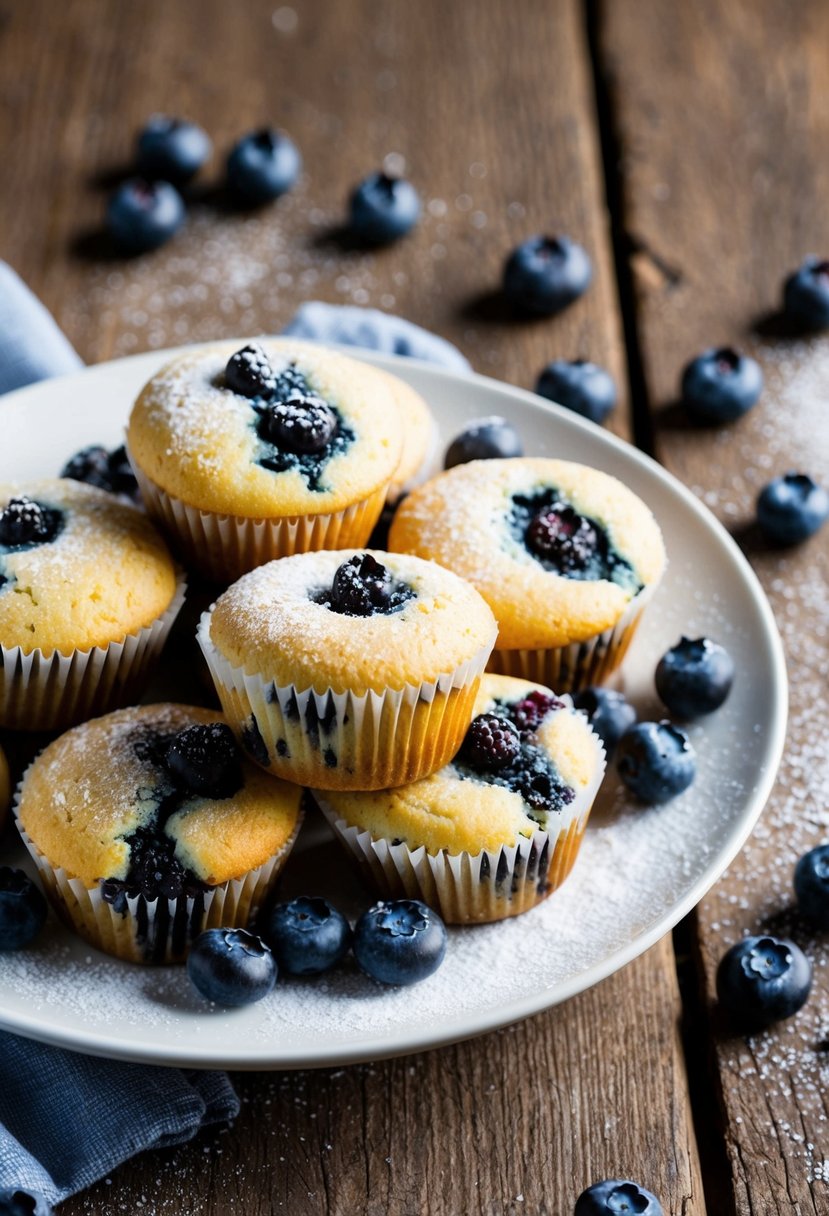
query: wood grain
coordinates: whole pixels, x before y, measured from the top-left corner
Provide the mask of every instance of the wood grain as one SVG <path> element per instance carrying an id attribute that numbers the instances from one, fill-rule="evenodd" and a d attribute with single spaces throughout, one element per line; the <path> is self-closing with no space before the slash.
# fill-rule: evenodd
<path id="1" fill-rule="evenodd" d="M 826 939 L 814 938 L 792 913 L 791 874 L 797 855 L 828 837 L 829 754 L 826 747 L 829 538 L 826 533 L 796 551 L 769 552 L 751 527 L 756 492 L 770 477 L 795 467 L 826 481 L 829 476 L 829 347 L 825 338 L 797 342 L 775 316 L 783 277 L 809 252 L 829 249 L 827 142 L 829 135 L 829 8 L 824 4 L 763 2 L 664 4 L 656 0 L 626 0 L 603 7 L 602 51 L 621 144 L 626 228 L 637 291 L 637 322 L 661 459 L 706 501 L 739 539 L 765 585 L 786 642 L 791 688 L 790 738 L 776 790 L 749 845 L 698 911 L 698 945 L 711 1013 L 715 967 L 725 948 L 748 930 L 792 934 L 814 958 L 816 979 L 810 1002 L 795 1020 L 744 1043 L 713 1021 L 715 1056 L 735 1193 L 721 1199 L 723 1212 L 809 1214 L 829 1211 L 826 1029 L 829 1019 Z M 754 412 L 731 428 L 692 430 L 673 404 L 682 363 L 706 346 L 730 344 L 755 352 L 766 368 L 767 390 Z"/>

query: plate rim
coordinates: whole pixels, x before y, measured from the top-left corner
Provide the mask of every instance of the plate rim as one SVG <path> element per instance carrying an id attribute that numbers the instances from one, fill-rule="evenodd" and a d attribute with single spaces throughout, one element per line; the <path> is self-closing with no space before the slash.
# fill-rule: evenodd
<path id="1" fill-rule="evenodd" d="M 736 568 L 757 609 L 772 670 L 773 717 L 765 748 L 768 759 L 745 810 L 726 841 L 684 896 L 649 927 L 590 967 L 558 984 L 471 1014 L 456 1015 L 446 1021 L 397 1037 L 385 1032 L 329 1048 L 284 1055 L 257 1044 L 257 1049 L 219 1055 L 214 1051 L 170 1043 L 157 1043 L 151 1052 L 145 1044 L 133 1044 L 97 1031 L 89 1034 L 71 1027 L 64 1033 L 0 1008 L 0 1030 L 89 1055 L 168 1067 L 225 1068 L 236 1070 L 289 1070 L 350 1065 L 432 1050 L 483 1035 L 551 1009 L 609 977 L 652 947 L 701 901 L 739 852 L 761 816 L 774 785 L 785 745 L 788 714 L 788 680 L 784 646 L 770 604 L 754 569 L 727 529 L 693 492 L 659 462 L 629 442 L 533 392 L 475 372 L 465 373 L 409 357 L 335 345 L 341 352 L 400 374 L 408 367 L 438 382 L 448 379 L 465 386 L 474 385 L 504 393 L 537 410 L 541 408 L 566 425 L 586 434 L 602 448 L 623 456 L 666 485 L 718 539 Z M 0 409 L 57 385 L 58 391 L 88 378 L 142 362 L 158 366 L 184 352 L 215 343 L 206 342 L 140 353 L 87 366 L 78 371 L 15 389 L 0 398 Z"/>

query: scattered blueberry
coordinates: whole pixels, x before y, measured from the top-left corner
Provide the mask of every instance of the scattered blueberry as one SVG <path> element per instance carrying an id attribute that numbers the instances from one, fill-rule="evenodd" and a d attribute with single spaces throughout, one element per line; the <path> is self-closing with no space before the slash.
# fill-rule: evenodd
<path id="1" fill-rule="evenodd" d="M 767 540 L 774 544 L 785 546 L 797 544 L 809 538 L 819 530 L 829 516 L 829 493 L 808 475 L 791 472 L 773 480 L 760 493 L 757 503 L 757 519 L 759 527 Z"/>
<path id="2" fill-rule="evenodd" d="M 81 450 L 71 457 L 60 472 L 60 476 L 88 484 L 112 493 L 119 494 L 132 498 L 138 498 L 138 486 L 123 445 L 111 452 L 102 446 L 92 445 Z"/>
<path id="3" fill-rule="evenodd" d="M 328 605 L 333 611 L 351 616 L 366 617 L 379 613 L 393 612 L 411 598 L 413 593 L 405 583 L 395 580 L 388 569 L 369 554 L 357 554 L 343 562 L 335 572 L 330 595 L 327 600 Z"/>
<path id="4" fill-rule="evenodd" d="M 497 714 L 485 713 L 474 718 L 466 733 L 460 752 L 463 761 L 472 767 L 487 770 L 496 770 L 511 764 L 519 755 L 521 748 L 521 739 L 518 729 L 507 719 Z"/>
<path id="5" fill-rule="evenodd" d="M 326 972 L 342 960 L 351 946 L 351 929 L 345 917 L 326 900 L 318 897 L 299 897 L 287 902 L 276 904 L 263 919 L 262 936 L 271 948 L 280 970 L 291 975 L 311 975 Z"/>
<path id="6" fill-rule="evenodd" d="M 707 638 L 690 639 L 683 636 L 678 643 L 666 652 L 657 665 L 655 679 L 657 693 L 670 712 L 683 719 L 690 720 L 713 712 L 721 707 L 729 695 L 735 674 L 734 662 L 726 649 L 720 644 Z"/>
<path id="7" fill-rule="evenodd" d="M 235 144 L 227 158 L 227 182 L 231 191 L 245 203 L 251 205 L 261 205 L 278 197 L 291 189 L 298 179 L 302 165 L 300 153 L 291 139 L 285 134 L 267 128 L 246 135 Z"/>
<path id="8" fill-rule="evenodd" d="M 519 457 L 523 455 L 523 445 L 516 429 L 505 419 L 499 416 L 492 416 L 474 421 L 462 432 L 453 439 L 446 452 L 444 463 L 446 469 L 475 460 Z"/>
<path id="9" fill-rule="evenodd" d="M 185 215 L 184 204 L 175 186 L 163 181 L 151 183 L 141 179 L 131 179 L 121 185 L 111 197 L 107 206 L 107 227 L 117 246 L 125 253 L 137 254 L 154 250 L 168 241 L 182 225 Z"/>
<path id="10" fill-rule="evenodd" d="M 298 454 L 312 454 L 322 452 L 337 432 L 338 426 L 337 416 L 328 404 L 319 397 L 295 392 L 285 401 L 270 405 L 262 416 L 261 431 L 264 438 L 283 450 Z"/>
<path id="11" fill-rule="evenodd" d="M 684 368 L 681 384 L 681 395 L 689 414 L 698 421 L 709 423 L 720 423 L 734 421 L 753 407 L 759 398 L 763 387 L 763 373 L 757 361 L 730 348 L 710 348 L 695 358 Z"/>
<path id="12" fill-rule="evenodd" d="M 784 286 L 783 300 L 785 313 L 799 326 L 805 329 L 816 330 L 829 326 L 829 260 L 811 256 L 805 259 L 801 266 L 786 279 Z"/>
<path id="13" fill-rule="evenodd" d="M 258 937 L 243 929 L 214 928 L 202 932 L 194 943 L 187 960 L 188 975 L 195 988 L 208 1001 L 227 1007 L 238 1007 L 259 1001 L 273 990 L 277 977 L 277 964 L 269 947 Z"/>
<path id="14" fill-rule="evenodd" d="M 608 758 L 612 758 L 619 740 L 636 722 L 636 711 L 620 691 L 598 687 L 591 687 L 577 692 L 573 698 L 574 707 L 585 712 L 591 727 L 603 742 Z"/>
<path id="15" fill-rule="evenodd" d="M 829 843 L 812 848 L 798 860 L 794 875 L 794 888 L 799 909 L 803 916 L 813 924 L 823 929 L 829 928 Z"/>
<path id="16" fill-rule="evenodd" d="M 661 804 L 680 794 L 692 784 L 696 774 L 696 755 L 685 732 L 667 722 L 640 722 L 626 731 L 619 741 L 617 749 L 617 769 L 625 785 L 642 801 L 649 804 Z"/>
<path id="17" fill-rule="evenodd" d="M 0 869 L 0 952 L 17 950 L 29 944 L 38 934 L 44 925 L 47 913 L 46 901 L 40 890 L 22 870 L 2 865 Z"/>
<path id="18" fill-rule="evenodd" d="M 564 702 L 555 697 L 534 689 L 520 700 L 512 704 L 509 708 L 510 717 L 522 735 L 531 734 L 536 731 L 543 720 L 551 711 L 560 709 L 564 707 Z"/>
<path id="19" fill-rule="evenodd" d="M 48 508 L 24 495 L 10 499 L 0 514 L 0 545 L 11 547 L 34 544 L 44 544 L 54 539 L 60 529 L 62 520 L 60 512 Z"/>
<path id="20" fill-rule="evenodd" d="M 751 936 L 733 945 L 722 958 L 718 967 L 716 983 L 719 1001 L 735 1023 L 745 1029 L 760 1029 L 792 1016 L 804 1005 L 811 989 L 812 975 L 811 963 L 798 946 L 788 940 L 765 936 Z"/>
<path id="21" fill-rule="evenodd" d="M 212 150 L 211 141 L 204 130 L 192 122 L 163 115 L 152 115 L 139 134 L 137 144 L 137 165 L 140 175 L 150 179 L 160 179 L 177 184 L 183 184 L 192 178 L 210 157 Z"/>
<path id="22" fill-rule="evenodd" d="M 573 361 L 556 360 L 549 363 L 541 372 L 536 383 L 536 393 L 598 424 L 602 424 L 617 404 L 617 391 L 613 379 L 607 371 L 594 363 L 581 359 Z"/>
<path id="23" fill-rule="evenodd" d="M 558 503 L 541 511 L 531 520 L 525 535 L 525 542 L 531 553 L 553 564 L 563 574 L 586 569 L 597 548 L 598 540 L 596 531 L 590 521 L 578 513 L 571 506 Z"/>
<path id="24" fill-rule="evenodd" d="M 511 253 L 504 268 L 503 289 L 508 302 L 519 311 L 539 315 L 550 315 L 563 309 L 582 295 L 590 284 L 592 276 L 591 262 L 585 250 L 567 237 L 550 237 L 538 235 L 526 240 Z"/>
<path id="25" fill-rule="evenodd" d="M 354 954 L 361 969 L 374 979 L 392 985 L 409 985 L 425 979 L 437 970 L 445 957 L 447 938 L 446 929 L 440 917 L 425 904 L 416 900 L 402 899 L 377 903 L 361 916 L 355 928 L 353 946 Z"/>
<path id="26" fill-rule="evenodd" d="M 350 198 L 350 226 L 353 233 L 361 240 L 375 244 L 384 244 L 395 240 L 407 234 L 416 225 L 420 212 L 420 199 L 414 186 L 405 179 L 381 172 L 370 175 L 357 186 Z"/>
<path id="27" fill-rule="evenodd" d="M 224 378 L 225 387 L 231 391 L 250 399 L 260 399 L 269 400 L 274 394 L 276 387 L 276 378 L 268 358 L 261 346 L 254 341 L 232 354 L 225 367 Z"/>
<path id="28" fill-rule="evenodd" d="M 629 1180 L 612 1179 L 601 1181 L 590 1186 L 579 1197 L 574 1208 L 574 1216 L 664 1216 L 663 1208 L 659 1200 L 649 1191 Z"/>
<path id="29" fill-rule="evenodd" d="M 178 786 L 201 797 L 216 799 L 224 799 L 236 793 L 242 785 L 241 757 L 232 730 L 222 722 L 189 726 L 172 737 L 167 747 L 165 759 L 166 766 Z"/>

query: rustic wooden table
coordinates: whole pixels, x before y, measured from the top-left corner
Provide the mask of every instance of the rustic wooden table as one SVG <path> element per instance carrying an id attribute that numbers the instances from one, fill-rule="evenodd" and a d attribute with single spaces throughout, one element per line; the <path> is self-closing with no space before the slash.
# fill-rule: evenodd
<path id="1" fill-rule="evenodd" d="M 306 297 L 374 305 L 401 313 L 457 342 L 479 370 L 527 386 L 550 357 L 588 356 L 611 369 L 623 391 L 613 428 L 656 454 L 740 535 L 772 599 L 788 647 L 793 703 L 787 759 L 765 817 L 742 855 L 690 919 L 627 969 L 566 1005 L 501 1033 L 424 1056 L 334 1071 L 239 1076 L 244 1111 L 234 1128 L 171 1152 L 139 1158 L 63 1208 L 64 1213 L 233 1213 L 567 1216 L 580 1189 L 599 1177 L 628 1174 L 657 1190 L 670 1214 L 829 1213 L 829 991 L 826 949 L 790 916 L 789 881 L 794 858 L 827 833 L 827 544 L 824 538 L 786 555 L 764 552 L 746 525 L 758 485 L 789 466 L 829 475 L 829 349 L 784 338 L 773 319 L 783 275 L 808 252 L 828 249 L 829 7 L 820 0 L 664 0 L 439 2 L 156 0 L 6 0 L 0 11 L 0 108 L 5 184 L 0 196 L 0 253 L 32 284 L 87 361 L 208 337 L 277 330 Z M 223 150 L 243 130 L 271 121 L 291 131 L 305 155 L 305 172 L 298 190 L 256 217 L 222 214 L 205 199 L 180 237 L 161 253 L 131 262 L 110 259 L 96 237 L 107 176 L 127 160 L 135 128 L 157 110 L 197 118 Z M 726 1035 L 711 1001 L 716 962 L 728 943 L 757 926 L 784 925 L 817 961 L 815 993 L 799 1018 L 748 1042 Z M 581 302 L 553 321 L 510 324 L 493 296 L 506 250 L 539 229 L 566 232 L 585 244 L 595 262 L 595 284 Z M 769 384 L 761 405 L 736 427 L 691 432 L 671 405 L 683 361 L 708 344 L 731 342 L 759 354 Z M 405 243 L 371 257 L 342 250 L 329 240 L 350 185 L 391 153 L 400 154 L 427 201 L 423 223 Z"/>

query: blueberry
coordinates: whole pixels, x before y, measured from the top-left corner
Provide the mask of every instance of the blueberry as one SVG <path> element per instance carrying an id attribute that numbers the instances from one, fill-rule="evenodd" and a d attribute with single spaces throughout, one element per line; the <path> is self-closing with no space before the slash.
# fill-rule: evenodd
<path id="1" fill-rule="evenodd" d="M 591 687 L 576 693 L 573 698 L 574 706 L 585 713 L 592 728 L 604 744 L 608 758 L 612 758 L 619 740 L 636 722 L 636 711 L 620 692 L 599 687 Z"/>
<path id="2" fill-rule="evenodd" d="M 710 348 L 688 363 L 682 374 L 681 395 L 689 414 L 698 421 L 708 423 L 733 422 L 754 406 L 762 392 L 763 376 L 760 366 L 755 360 L 730 348 Z"/>
<path id="3" fill-rule="evenodd" d="M 131 179 L 121 185 L 111 197 L 107 206 L 107 227 L 117 246 L 125 253 L 136 254 L 154 250 L 168 241 L 182 225 L 185 215 L 184 203 L 175 187 L 167 182 L 150 183 L 142 179 Z"/>
<path id="4" fill-rule="evenodd" d="M 563 575 L 586 569 L 597 548 L 598 536 L 592 523 L 568 505 L 557 503 L 540 511 L 531 521 L 526 531 L 525 543 L 532 554 L 553 564 Z"/>
<path id="5" fill-rule="evenodd" d="M 519 731 L 510 721 L 499 715 L 491 713 L 484 713 L 474 718 L 468 729 L 461 748 L 460 755 L 463 761 L 473 767 L 488 770 L 497 770 L 510 764 L 520 755 L 521 743 Z"/>
<path id="6" fill-rule="evenodd" d="M 664 1216 L 663 1207 L 654 1194 L 630 1180 L 611 1179 L 598 1182 L 590 1186 L 579 1197 L 574 1208 L 574 1216 Z"/>
<path id="7" fill-rule="evenodd" d="M 224 799 L 236 793 L 242 785 L 241 757 L 232 730 L 223 723 L 191 725 L 173 736 L 167 747 L 165 759 L 166 766 L 178 786 L 191 793 L 205 798 Z"/>
<path id="8" fill-rule="evenodd" d="M 523 698 L 509 707 L 510 718 L 515 724 L 522 735 L 534 733 L 547 715 L 554 710 L 564 708 L 564 702 L 553 696 L 537 690 L 533 690 Z"/>
<path id="9" fill-rule="evenodd" d="M 641 722 L 630 728 L 619 741 L 617 751 L 617 769 L 625 785 L 642 801 L 649 804 L 661 804 L 680 794 L 692 784 L 696 774 L 696 755 L 685 732 L 667 722 Z"/>
<path id="10" fill-rule="evenodd" d="M 289 191 L 296 183 L 302 167 L 301 156 L 296 146 L 288 136 L 272 129 L 265 128 L 244 136 L 234 145 L 227 159 L 227 180 L 230 190 L 245 203 L 254 206 L 266 203 Z"/>
<path id="11" fill-rule="evenodd" d="M 783 296 L 784 310 L 788 317 L 801 327 L 809 330 L 819 330 L 829 326 L 829 260 L 810 256 L 785 280 Z"/>
<path id="12" fill-rule="evenodd" d="M 222 1006 L 237 1007 L 257 1002 L 269 994 L 275 986 L 278 971 L 276 962 L 270 948 L 258 937 L 243 929 L 233 928 L 214 928 L 202 932 L 194 943 L 187 960 L 187 971 L 192 984 L 206 1000 Z"/>
<path id="13" fill-rule="evenodd" d="M 276 388 L 276 378 L 268 358 L 261 346 L 257 343 L 251 343 L 232 354 L 225 367 L 224 378 L 225 387 L 231 391 L 247 398 L 268 400 L 274 395 Z"/>
<path id="14" fill-rule="evenodd" d="M 262 419 L 261 432 L 264 438 L 283 450 L 297 454 L 314 454 L 323 451 L 333 438 L 338 428 L 338 420 L 330 406 L 320 398 L 294 391 L 287 400 L 269 406 Z"/>
<path id="15" fill-rule="evenodd" d="M 130 465 L 123 445 L 111 452 L 102 446 L 92 445 L 81 450 L 71 457 L 60 472 L 60 476 L 88 484 L 112 493 L 119 494 L 134 498 L 138 497 L 138 485 Z"/>
<path id="16" fill-rule="evenodd" d="M 352 616 L 367 617 L 379 612 L 387 612 L 392 605 L 395 588 L 395 583 L 389 570 L 369 554 L 360 554 L 349 558 L 339 566 L 334 576 L 331 593 L 331 606 L 334 611 Z"/>
<path id="17" fill-rule="evenodd" d="M 24 495 L 11 499 L 0 513 L 0 545 L 11 547 L 34 544 L 44 544 L 54 539 L 61 527 L 61 517 L 58 511 L 50 509 Z"/>
<path id="18" fill-rule="evenodd" d="M 355 926 L 353 948 L 358 964 L 369 976 L 383 983 L 402 986 L 419 982 L 434 973 L 441 964 L 446 953 L 447 935 L 443 921 L 431 908 L 418 900 L 403 899 L 376 904 L 363 914 Z"/>
<path id="19" fill-rule="evenodd" d="M 562 310 L 582 295 L 591 282 L 592 270 L 590 259 L 583 248 L 565 236 L 551 237 L 537 235 L 523 242 L 509 256 L 504 269 L 503 288 L 506 299 L 516 310 L 537 315 L 549 315 Z"/>
<path id="20" fill-rule="evenodd" d="M 771 543 L 786 546 L 797 544 L 812 536 L 822 527 L 829 515 L 829 494 L 810 477 L 804 474 L 790 472 L 769 483 L 760 493 L 757 503 L 757 522 L 765 538 Z"/>
<path id="21" fill-rule="evenodd" d="M 536 386 L 536 393 L 567 408 L 600 425 L 615 407 L 617 399 L 616 387 L 612 377 L 606 370 L 591 362 L 579 359 L 574 361 L 556 360 L 549 363 L 539 375 Z"/>
<path id="22" fill-rule="evenodd" d="M 271 948 L 281 971 L 291 975 L 308 975 L 326 972 L 342 960 L 351 946 L 351 929 L 345 917 L 326 900 L 318 897 L 299 897 L 287 902 L 276 904 L 263 919 L 262 936 Z"/>
<path id="23" fill-rule="evenodd" d="M 177 184 L 185 183 L 195 175 L 212 154 L 212 144 L 205 131 L 195 123 L 163 115 L 152 115 L 138 135 L 137 148 L 137 167 L 142 176 L 152 179 L 160 179 Z"/>
<path id="24" fill-rule="evenodd" d="M 473 421 L 467 428 L 453 439 L 446 452 L 444 463 L 446 469 L 475 460 L 519 457 L 523 455 L 523 445 L 516 429 L 505 419 L 498 415 Z"/>
<path id="25" fill-rule="evenodd" d="M 721 707 L 729 695 L 735 674 L 734 662 L 726 649 L 718 643 L 707 638 L 690 639 L 683 636 L 678 643 L 666 652 L 657 665 L 655 679 L 657 693 L 670 712 L 683 719 L 690 720 L 713 712 Z"/>
<path id="26" fill-rule="evenodd" d="M 813 848 L 798 860 L 794 874 L 794 889 L 799 909 L 804 917 L 819 928 L 825 929 L 829 928 L 829 843 Z"/>
<path id="27" fill-rule="evenodd" d="M 0 952 L 17 950 L 29 944 L 38 934 L 44 925 L 47 913 L 46 901 L 40 890 L 22 870 L 1 866 L 0 871 Z"/>
<path id="28" fill-rule="evenodd" d="M 369 243 L 382 244 L 393 241 L 407 234 L 416 225 L 420 212 L 420 199 L 413 185 L 405 179 L 381 172 L 370 175 L 355 188 L 350 199 L 350 228 L 359 239 Z"/>
<path id="29" fill-rule="evenodd" d="M 720 1002 L 735 1024 L 746 1030 L 758 1030 L 791 1016 L 804 1005 L 811 989 L 812 975 L 811 963 L 796 944 L 790 941 L 769 936 L 753 936 L 744 939 L 730 948 L 720 961 L 716 977 L 717 994 Z"/>

